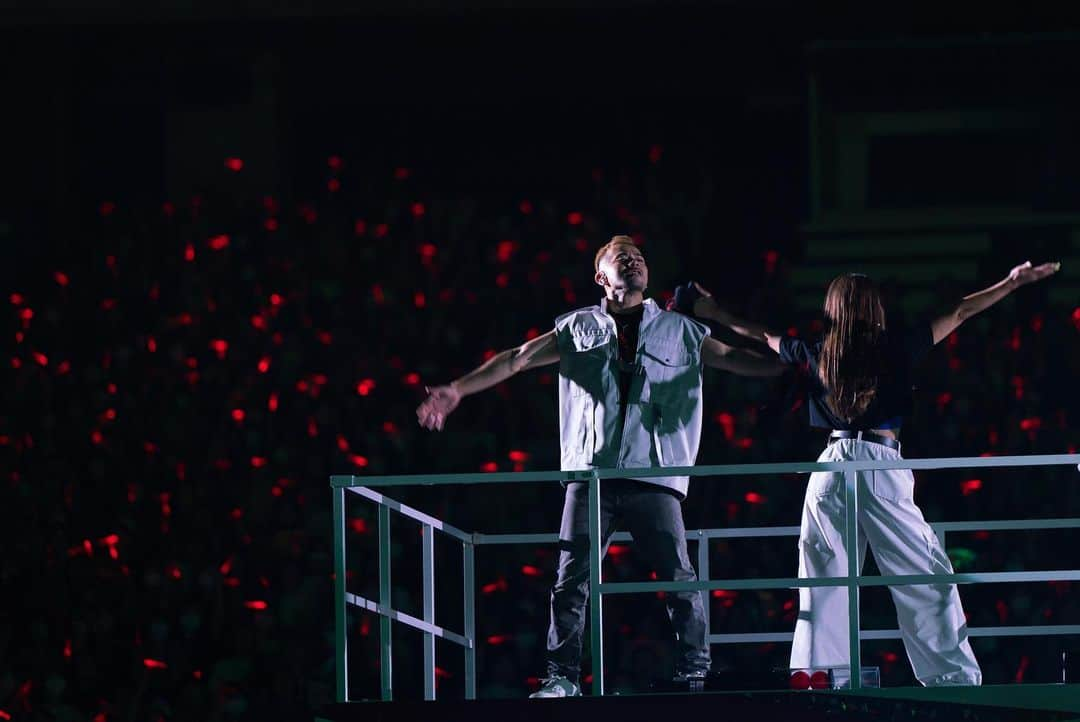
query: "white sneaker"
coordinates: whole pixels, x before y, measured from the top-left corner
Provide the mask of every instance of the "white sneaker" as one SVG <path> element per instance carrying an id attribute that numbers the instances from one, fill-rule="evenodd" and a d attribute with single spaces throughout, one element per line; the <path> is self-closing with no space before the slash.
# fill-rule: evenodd
<path id="1" fill-rule="evenodd" d="M 538 691 L 530 695 L 530 698 L 555 698 L 581 696 L 580 688 L 574 683 L 564 676 L 560 675 L 544 678 Z"/>

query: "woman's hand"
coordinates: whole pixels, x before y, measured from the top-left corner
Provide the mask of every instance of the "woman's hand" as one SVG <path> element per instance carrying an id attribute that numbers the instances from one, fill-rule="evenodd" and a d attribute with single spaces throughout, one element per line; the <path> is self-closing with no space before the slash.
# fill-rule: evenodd
<path id="1" fill-rule="evenodd" d="M 1015 267 L 1010 272 L 1008 278 L 1011 283 L 1014 287 L 1018 287 L 1044 279 L 1057 272 L 1061 266 L 1060 262 L 1044 263 L 1034 267 L 1030 261 L 1026 262 Z"/>

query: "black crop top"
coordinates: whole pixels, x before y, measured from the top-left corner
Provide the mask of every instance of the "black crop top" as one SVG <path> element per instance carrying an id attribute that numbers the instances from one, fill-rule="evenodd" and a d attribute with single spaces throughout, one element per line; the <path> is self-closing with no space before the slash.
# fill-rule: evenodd
<path id="1" fill-rule="evenodd" d="M 779 355 L 782 361 L 806 366 L 811 378 L 808 396 L 810 426 L 842 430 L 899 429 L 904 416 L 910 413 L 914 370 L 933 346 L 932 334 L 929 323 L 914 326 L 897 328 L 887 333 L 885 341 L 891 368 L 880 377 L 877 392 L 863 415 L 848 422 L 836 416 L 827 404 L 828 391 L 821 382 L 818 373 L 818 360 L 822 345 L 821 340 L 811 345 L 796 337 L 784 336 L 780 342 Z"/>

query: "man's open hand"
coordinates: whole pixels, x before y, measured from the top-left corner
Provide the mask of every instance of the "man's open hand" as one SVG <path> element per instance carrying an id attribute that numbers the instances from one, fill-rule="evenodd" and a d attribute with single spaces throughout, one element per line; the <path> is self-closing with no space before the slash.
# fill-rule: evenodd
<path id="1" fill-rule="evenodd" d="M 462 397 L 459 391 L 452 385 L 429 387 L 424 387 L 429 396 L 418 406 L 416 413 L 421 426 L 430 430 L 442 430 L 447 416 L 456 409 Z"/>

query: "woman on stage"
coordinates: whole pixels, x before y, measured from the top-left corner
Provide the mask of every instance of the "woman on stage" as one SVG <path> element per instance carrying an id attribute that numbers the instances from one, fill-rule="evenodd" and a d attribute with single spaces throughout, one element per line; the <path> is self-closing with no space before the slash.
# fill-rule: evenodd
<path id="1" fill-rule="evenodd" d="M 796 337 L 764 334 L 765 340 L 784 362 L 806 365 L 811 377 L 808 404 L 811 425 L 833 430 L 818 462 L 901 459 L 899 434 L 903 417 L 911 407 L 912 372 L 930 349 L 954 332 L 964 321 L 994 304 L 1019 287 L 1053 275 L 1061 264 L 1047 263 L 1034 267 L 1029 261 L 1012 269 L 1006 278 L 988 288 L 963 298 L 955 308 L 928 324 L 905 328 L 889 323 L 878 286 L 865 275 L 852 273 L 836 277 L 829 285 L 824 303 L 825 333 L 814 345 Z M 910 469 L 856 472 L 859 505 L 857 546 L 860 568 L 868 542 L 881 572 L 886 575 L 952 574 L 954 568 L 913 499 L 913 475 Z M 980 685 L 982 675 L 967 638 L 966 620 L 955 584 L 890 586 L 903 642 L 917 679 L 924 685 Z M 803 507 L 799 545 L 799 578 L 847 576 L 848 559 L 843 537 L 845 522 L 845 486 L 842 473 L 816 472 L 810 477 Z M 819 670 L 849 667 L 848 594 L 846 587 L 800 588 L 800 604 L 790 661 L 791 668 Z M 708 318 L 709 294 L 694 283 L 680 288 L 681 304 Z"/>
<path id="2" fill-rule="evenodd" d="M 967 319 L 994 304 L 1020 286 L 1051 276 L 1061 264 L 1046 263 L 1033 268 L 1029 261 L 1012 269 L 1007 277 L 995 285 L 963 298 L 955 308 L 925 325 L 904 329 L 888 326 L 878 286 L 865 276 L 851 273 L 832 280 L 823 303 L 827 329 L 821 342 L 811 345 L 796 337 L 766 335 L 768 344 L 786 362 L 807 364 L 813 379 L 808 406 L 811 425 L 834 429 L 819 462 L 901 458 L 899 436 L 902 418 L 911 407 L 911 373 L 930 349 L 947 337 Z M 857 473 L 859 507 L 857 548 L 861 563 L 868 542 L 883 575 L 953 574 L 951 562 L 913 499 L 914 477 L 909 469 Z M 967 638 L 966 622 L 956 584 L 890 586 L 904 645 L 917 679 L 924 685 L 979 685 L 982 675 Z M 846 576 L 848 551 L 842 542 L 845 514 L 843 474 L 819 471 L 810 476 L 803 509 L 799 545 L 799 578 Z M 800 604 L 790 662 L 791 668 L 826 668 L 849 666 L 848 606 L 847 589 L 842 587 L 800 588 Z"/>

